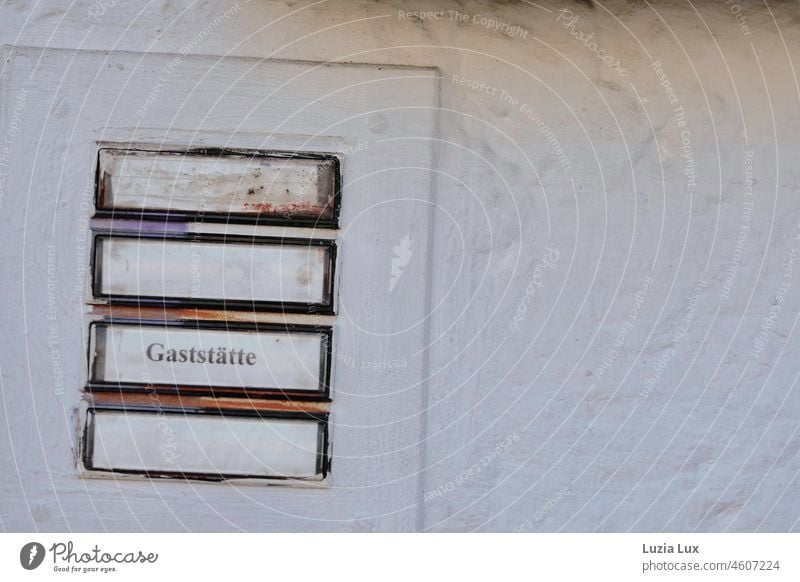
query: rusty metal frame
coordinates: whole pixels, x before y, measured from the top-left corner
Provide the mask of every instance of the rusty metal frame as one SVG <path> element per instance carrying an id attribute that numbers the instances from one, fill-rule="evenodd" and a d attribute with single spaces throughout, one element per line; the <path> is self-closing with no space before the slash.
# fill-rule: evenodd
<path id="1" fill-rule="evenodd" d="M 171 221 L 188 222 L 209 222 L 243 224 L 292 226 L 324 228 L 338 228 L 341 209 L 341 162 L 339 156 L 328 153 L 298 151 L 258 150 L 242 148 L 199 147 L 158 149 L 145 149 L 125 146 L 113 147 L 108 144 L 99 148 L 96 155 L 94 199 L 95 205 L 95 218 L 149 219 L 165 222 Z M 169 154 L 212 157 L 238 156 L 255 158 L 298 159 L 331 162 L 334 166 L 334 186 L 332 214 L 330 218 L 320 218 L 265 216 L 250 213 L 228 212 L 224 213 L 199 210 L 195 211 L 118 208 L 108 205 L 104 182 L 101 176 L 100 155 L 103 150 L 111 150 L 124 153 L 161 154 Z"/>
<path id="2" fill-rule="evenodd" d="M 185 232 L 185 223 L 212 223 L 330 229 L 338 229 L 341 210 L 342 171 L 341 155 L 335 153 L 170 146 L 162 148 L 141 144 L 103 143 L 96 149 L 93 220 L 112 219 L 111 225 L 92 227 L 92 246 L 90 257 L 88 303 L 105 313 L 94 315 L 89 327 L 118 323 L 217 330 L 310 332 L 323 334 L 320 392 L 244 387 L 187 386 L 92 381 L 92 341 L 87 342 L 87 381 L 84 388 L 84 402 L 79 409 L 79 472 L 83 477 L 125 479 L 155 478 L 248 484 L 316 487 L 328 485 L 331 468 L 331 379 L 333 364 L 332 325 L 297 323 L 309 315 L 336 316 L 337 243 L 335 239 L 305 238 L 302 234 L 289 237 Z M 98 293 L 98 237 L 174 240 L 189 242 L 322 246 L 330 249 L 330 262 L 325 266 L 323 286 L 328 302 L 315 303 L 126 296 Z M 122 208 L 109 206 L 101 177 L 100 156 L 103 150 L 131 153 L 176 154 L 191 156 L 247 156 L 258 158 L 319 160 L 333 164 L 334 178 L 333 206 L 329 218 L 271 216 L 239 212 L 181 211 Z M 160 471 L 95 469 L 92 465 L 93 445 L 91 422 L 98 411 L 119 411 L 132 414 L 152 414 L 238 416 L 318 422 L 317 464 L 315 477 L 209 474 Z M 283 314 L 293 314 L 295 323 L 277 322 L 270 318 Z M 120 229 L 113 228 L 116 220 L 134 221 Z M 144 230 L 155 225 L 159 230 Z"/>

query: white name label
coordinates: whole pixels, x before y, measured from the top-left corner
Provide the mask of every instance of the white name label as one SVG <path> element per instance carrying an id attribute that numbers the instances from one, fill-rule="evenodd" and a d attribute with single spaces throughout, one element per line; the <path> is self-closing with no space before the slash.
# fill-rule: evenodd
<path id="1" fill-rule="evenodd" d="M 130 412 L 106 410 L 89 410 L 85 438 L 85 460 L 87 469 L 94 470 L 206 477 L 274 477 L 317 480 L 323 478 L 324 439 L 322 422 L 312 420 L 294 420 L 271 418 L 190 415 L 166 413 Z"/>
<path id="2" fill-rule="evenodd" d="M 138 304 L 152 300 L 194 305 L 214 304 L 220 307 L 245 308 L 267 304 L 279 309 L 317 310 L 328 311 L 332 309 L 332 288 L 333 250 L 330 244 L 275 242 L 224 242 L 220 240 L 98 235 L 95 239 L 94 293 L 96 297 Z"/>

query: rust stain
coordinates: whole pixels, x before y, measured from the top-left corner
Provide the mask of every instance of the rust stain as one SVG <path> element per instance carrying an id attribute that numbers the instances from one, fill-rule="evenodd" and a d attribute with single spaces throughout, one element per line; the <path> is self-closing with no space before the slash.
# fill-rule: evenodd
<path id="1" fill-rule="evenodd" d="M 209 321 L 253 323 L 288 322 L 304 323 L 303 315 L 299 314 L 226 310 L 191 308 L 171 308 L 116 305 L 93 305 L 89 315 L 97 317 L 110 317 L 164 321 Z M 321 321 L 325 322 L 329 316 L 322 316 Z"/>
<path id="2" fill-rule="evenodd" d="M 322 214 L 328 207 L 309 202 L 296 202 L 278 205 L 267 202 L 244 202 L 242 207 L 246 210 L 264 214 L 293 214 L 316 215 Z M 248 191 L 248 194 L 254 194 L 254 192 Z"/>
<path id="3" fill-rule="evenodd" d="M 155 407 L 197 408 L 213 410 L 241 410 L 319 414 L 326 414 L 330 412 L 330 402 L 271 400 L 257 400 L 246 398 L 229 397 L 187 396 L 176 394 L 105 393 L 96 392 L 88 395 L 88 400 L 97 405 L 112 404 L 127 406 L 136 405 L 147 405 Z"/>
<path id="4" fill-rule="evenodd" d="M 312 273 L 311 269 L 307 266 L 303 265 L 298 268 L 297 275 L 297 280 L 301 285 L 306 286 L 310 284 L 312 277 Z"/>
<path id="5" fill-rule="evenodd" d="M 243 204 L 243 208 L 261 213 L 274 213 L 274 205 L 270 203 L 265 202 L 259 203 L 255 203 L 245 202 Z"/>
<path id="6" fill-rule="evenodd" d="M 167 321 L 182 320 L 231 321 L 253 322 L 259 320 L 257 314 L 244 311 L 231 311 L 194 308 L 179 308 L 173 309 L 169 308 L 115 305 L 97 305 L 92 310 L 93 315 L 142 319 L 151 319 Z"/>

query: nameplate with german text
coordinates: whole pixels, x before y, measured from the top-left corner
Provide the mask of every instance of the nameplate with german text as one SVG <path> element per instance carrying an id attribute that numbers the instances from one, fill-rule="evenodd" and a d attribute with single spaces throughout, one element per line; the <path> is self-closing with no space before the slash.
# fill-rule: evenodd
<path id="1" fill-rule="evenodd" d="M 330 328 L 314 328 L 295 326 L 291 329 L 283 329 L 279 326 L 263 326 L 256 329 L 245 326 L 198 324 L 183 324 L 167 325 L 150 322 L 115 322 L 95 322 L 91 327 L 90 350 L 90 381 L 92 385 L 169 386 L 194 387 L 256 391 L 260 390 L 293 393 L 326 394 L 330 362 Z"/>

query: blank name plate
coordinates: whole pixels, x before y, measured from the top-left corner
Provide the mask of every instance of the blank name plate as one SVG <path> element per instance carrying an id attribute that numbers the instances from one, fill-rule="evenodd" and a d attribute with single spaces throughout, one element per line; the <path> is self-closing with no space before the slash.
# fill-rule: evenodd
<path id="1" fill-rule="evenodd" d="M 190 414 L 168 412 L 155 412 L 90 409 L 87 414 L 84 448 L 84 463 L 87 470 L 202 478 L 264 478 L 322 480 L 325 475 L 325 421 L 252 417 Z"/>
<path id="2" fill-rule="evenodd" d="M 330 329 L 299 327 L 290 330 L 263 328 L 232 329 L 232 324 L 211 325 L 164 324 L 149 322 L 115 322 L 95 322 L 91 327 L 90 360 L 90 381 L 93 385 L 168 385 L 233 389 L 307 393 L 316 396 L 326 396 L 330 361 Z"/>
<path id="3" fill-rule="evenodd" d="M 118 235 L 96 234 L 95 238 L 93 294 L 96 298 L 136 305 L 153 303 L 175 307 L 188 306 L 240 309 L 264 308 L 290 311 L 332 313 L 334 244 L 329 241 L 286 239 L 254 239 L 242 240 L 238 237 L 205 235 L 192 238 L 160 235 Z"/>
<path id="4" fill-rule="evenodd" d="M 100 212 L 152 214 L 164 214 L 177 218 L 184 216 L 209 220 L 261 222 L 308 223 L 320 226 L 335 226 L 338 212 L 338 161 L 331 156 L 222 151 L 218 153 L 150 151 L 104 148 L 99 151 L 97 207 Z"/>

